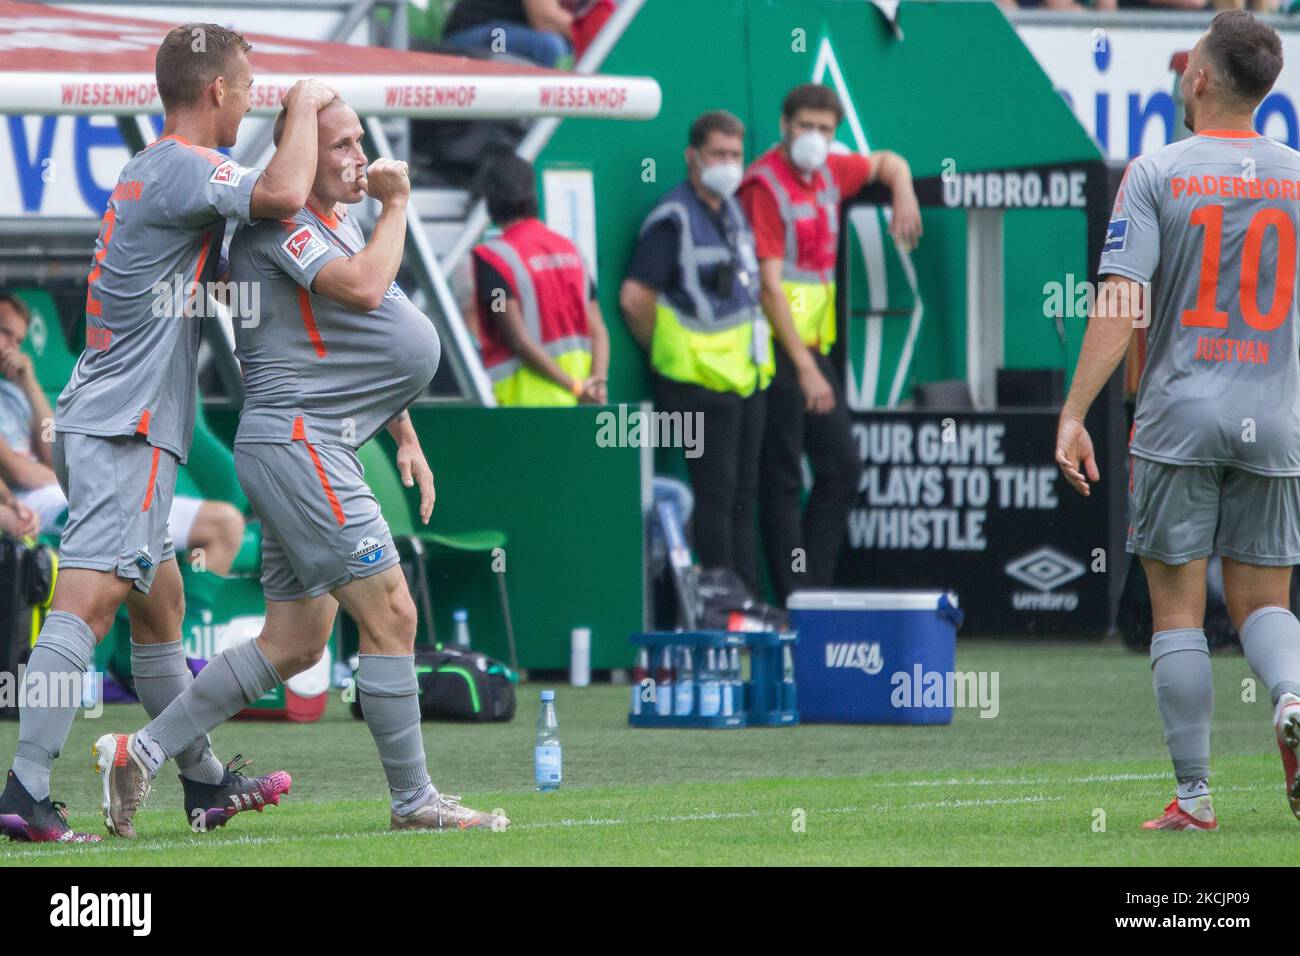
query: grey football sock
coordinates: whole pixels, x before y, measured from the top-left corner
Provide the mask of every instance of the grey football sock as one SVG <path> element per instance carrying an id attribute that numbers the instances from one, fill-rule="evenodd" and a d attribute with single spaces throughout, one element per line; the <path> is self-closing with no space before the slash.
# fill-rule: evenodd
<path id="1" fill-rule="evenodd" d="M 26 667 L 20 710 L 19 740 L 12 768 L 15 775 L 35 800 L 49 797 L 51 767 L 60 753 L 81 704 L 81 679 L 91 662 L 97 642 L 95 635 L 84 621 L 70 612 L 52 611 L 46 618 Z M 45 706 L 26 706 L 27 701 L 43 698 Z"/>
<path id="2" fill-rule="evenodd" d="M 254 639 L 229 647 L 210 661 L 188 687 L 142 730 L 140 736 L 157 745 L 166 756 L 173 758 L 216 727 L 281 683 L 279 676 Z"/>
<path id="3" fill-rule="evenodd" d="M 1244 620 L 1240 633 L 1241 644 L 1250 666 L 1269 690 L 1274 705 L 1283 692 L 1300 696 L 1300 622 L 1288 608 L 1268 606 L 1256 610 Z"/>
<path id="4" fill-rule="evenodd" d="M 182 642 L 178 640 L 161 644 L 143 644 L 131 641 L 132 672 L 136 693 L 150 718 L 156 717 L 193 682 L 193 676 L 186 662 Z M 212 752 L 210 741 L 205 735 L 175 757 L 181 776 L 210 785 L 220 783 L 224 775 L 224 767 Z"/>
<path id="5" fill-rule="evenodd" d="M 375 741 L 390 789 L 394 806 L 400 809 L 422 795 L 421 791 L 431 786 L 421 735 L 418 689 L 413 655 L 393 656 L 362 654 L 359 658 L 356 686 L 364 717 Z"/>
<path id="6" fill-rule="evenodd" d="M 1210 727 L 1214 704 L 1214 695 L 1208 645 L 1203 629 L 1185 628 L 1159 632 L 1154 635 L 1151 647 L 1153 683 L 1166 741 L 1174 765 L 1177 781 L 1184 782 L 1209 777 Z"/>

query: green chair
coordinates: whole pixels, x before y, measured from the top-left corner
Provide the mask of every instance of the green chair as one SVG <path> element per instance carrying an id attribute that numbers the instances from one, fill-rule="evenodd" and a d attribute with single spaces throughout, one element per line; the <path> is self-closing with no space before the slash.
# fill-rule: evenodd
<path id="1" fill-rule="evenodd" d="M 427 559 L 458 553 L 475 553 L 489 555 L 506 545 L 507 535 L 501 530 L 483 529 L 452 533 L 432 531 L 419 524 L 408 494 L 388 450 L 378 440 L 369 442 L 356 452 L 364 468 L 366 481 L 378 500 L 396 545 L 411 555 L 416 567 L 416 590 L 429 642 L 436 645 L 432 603 L 427 573 Z M 507 638 L 512 669 L 519 670 L 505 573 L 495 573 L 503 622 Z"/>

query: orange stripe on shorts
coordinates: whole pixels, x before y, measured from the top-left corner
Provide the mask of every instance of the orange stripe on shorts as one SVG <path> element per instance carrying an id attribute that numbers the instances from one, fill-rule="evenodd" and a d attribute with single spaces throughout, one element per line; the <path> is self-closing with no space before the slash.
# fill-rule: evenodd
<path id="1" fill-rule="evenodd" d="M 294 420 L 293 427 L 292 440 L 301 440 L 308 451 L 327 499 L 338 524 L 343 527 L 346 523 L 346 519 L 341 505 L 330 484 L 322 463 L 315 449 L 307 439 L 303 419 L 299 416 Z"/>
<path id="2" fill-rule="evenodd" d="M 142 508 L 142 512 L 149 510 L 151 505 L 158 467 L 160 454 L 160 448 L 154 447 L 153 451 L 151 468 L 148 481 L 148 485 L 144 499 Z"/>

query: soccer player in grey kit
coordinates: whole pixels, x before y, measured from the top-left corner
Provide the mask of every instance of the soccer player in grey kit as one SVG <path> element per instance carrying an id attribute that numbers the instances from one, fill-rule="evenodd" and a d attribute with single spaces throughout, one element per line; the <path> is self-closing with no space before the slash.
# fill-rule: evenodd
<path id="1" fill-rule="evenodd" d="M 1181 85 L 1187 124 L 1195 135 L 1133 160 L 1121 184 L 1098 270 L 1104 279 L 1059 424 L 1055 457 L 1068 481 L 1084 495 L 1099 477 L 1093 445 L 1082 423 L 1089 406 L 1124 356 L 1135 324 L 1149 315 L 1148 346 L 1130 442 L 1130 524 L 1127 549 L 1140 557 L 1148 579 L 1155 626 L 1150 655 L 1155 695 L 1176 777 L 1176 797 L 1146 830 L 1217 830 L 1209 784 L 1210 727 L 1214 701 L 1210 657 L 1203 629 L 1208 555 L 1221 555 L 1227 604 L 1249 664 L 1270 693 L 1291 812 L 1300 817 L 1297 749 L 1300 745 L 1300 624 L 1289 608 L 1290 567 L 1300 562 L 1300 319 L 1296 303 L 1297 224 L 1300 219 L 1300 153 L 1255 133 L 1251 117 L 1283 67 L 1279 35 L 1245 11 L 1220 12 L 1190 54 Z"/>
<path id="2" fill-rule="evenodd" d="M 251 107 L 249 46 L 239 34 L 217 25 L 197 23 L 174 28 L 161 43 L 156 58 L 157 87 L 165 110 L 163 136 L 127 162 L 108 203 L 88 278 L 87 343 L 55 411 L 54 471 L 69 501 L 69 518 L 60 542 L 60 566 L 52 606 L 27 665 L 25 688 L 77 686 L 125 599 L 131 620 L 133 672 L 140 700 L 151 717 L 161 712 L 192 680 L 179 638 L 184 608 L 181 580 L 167 526 L 178 466 L 186 461 L 194 423 L 199 331 L 198 320 L 158 309 L 154 285 L 183 275 L 187 287 L 214 279 L 227 219 L 280 218 L 300 208 L 309 190 L 316 153 L 316 113 L 335 93 L 316 81 L 299 81 L 281 100 L 290 118 L 281 150 L 265 170 L 245 169 L 215 150 L 235 144 L 240 123 Z M 70 830 L 63 806 L 50 799 L 50 774 L 80 706 L 80 698 L 39 701 L 25 689 L 16 754 L 0 802 L 0 832 L 12 839 L 37 842 L 96 842 L 99 837 Z M 188 820 L 202 830 L 218 827 L 237 812 L 277 802 L 291 782 L 283 771 L 252 780 L 217 762 L 205 737 L 198 738 L 178 759 Z"/>
<path id="3" fill-rule="evenodd" d="M 359 118 L 340 98 L 321 109 L 315 181 L 306 204 L 284 220 L 241 226 L 230 246 L 231 282 L 258 282 L 264 306 L 258 322 L 237 323 L 236 340 L 247 392 L 234 445 L 238 479 L 264 526 L 262 583 L 267 601 L 266 623 L 258 638 L 225 650 L 154 720 L 134 735 L 108 734 L 97 744 L 101 752 L 124 755 L 106 774 L 113 828 L 128 828 L 159 767 L 259 696 L 320 660 L 340 603 L 359 624 L 361 653 L 356 682 L 363 715 L 374 738 L 390 791 L 392 829 L 506 828 L 504 815 L 471 810 L 433 786 L 425 762 L 413 651 L 417 617 L 389 530 L 354 451 L 385 427 L 397 443 L 397 468 L 406 486 L 419 486 L 421 519 L 428 523 L 434 503 L 434 481 L 405 408 L 429 386 L 440 359 L 440 345 L 433 326 L 394 282 L 403 257 L 410 186 L 405 163 L 381 159 L 367 167 Z M 368 195 L 381 202 L 381 212 L 369 243 L 347 207 Z M 275 128 L 277 143 L 283 132 L 283 115 Z"/>

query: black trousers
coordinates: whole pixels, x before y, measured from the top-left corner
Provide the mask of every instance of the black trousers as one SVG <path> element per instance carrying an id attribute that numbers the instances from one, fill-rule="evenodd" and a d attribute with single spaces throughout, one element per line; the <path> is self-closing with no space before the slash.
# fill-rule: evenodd
<path id="1" fill-rule="evenodd" d="M 775 376 L 768 390 L 768 406 L 761 461 L 760 508 L 764 547 L 773 586 L 782 605 L 792 590 L 831 587 L 847 527 L 847 516 L 856 496 L 862 468 L 852 434 L 851 420 L 840 379 L 827 357 L 815 351 L 815 362 L 835 392 L 835 408 L 827 414 L 807 413 L 796 369 L 782 348 L 777 347 Z M 806 451 L 811 465 L 813 483 L 805 510 L 801 515 L 802 457 Z"/>
<path id="2" fill-rule="evenodd" d="M 735 571 L 754 594 L 758 594 L 757 576 L 756 509 L 759 479 L 759 463 L 765 419 L 766 391 L 757 390 L 746 398 L 734 393 L 721 393 L 696 385 L 678 382 L 655 374 L 653 387 L 657 411 L 702 414 L 702 442 L 699 457 L 685 457 L 695 500 L 692 521 L 697 562 L 704 568 L 725 567 Z"/>

